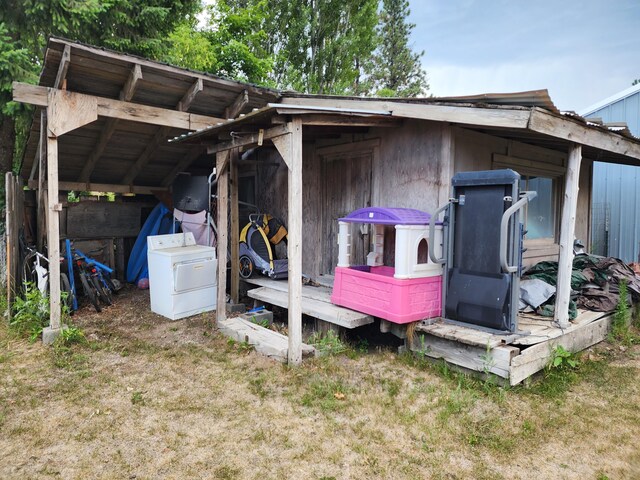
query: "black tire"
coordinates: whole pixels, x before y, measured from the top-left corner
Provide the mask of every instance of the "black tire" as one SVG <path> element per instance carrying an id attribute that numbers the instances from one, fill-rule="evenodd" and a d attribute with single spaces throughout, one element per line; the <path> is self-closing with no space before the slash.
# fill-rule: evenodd
<path id="1" fill-rule="evenodd" d="M 239 258 L 239 274 L 241 278 L 246 279 L 250 278 L 254 270 L 254 266 L 253 262 L 250 257 L 244 255 Z"/>
<path id="2" fill-rule="evenodd" d="M 84 292 L 87 297 L 97 312 L 101 312 L 101 308 L 98 301 L 96 292 L 93 287 L 90 283 L 87 278 L 87 274 L 83 272 L 80 272 L 80 277 Z"/>
<path id="3" fill-rule="evenodd" d="M 111 295 L 109 291 L 102 282 L 99 275 L 92 275 L 91 278 L 92 283 L 97 293 L 99 301 L 108 306 L 112 305 L 112 300 Z"/>
<path id="4" fill-rule="evenodd" d="M 74 294 L 71 288 L 70 284 L 69 279 L 66 273 L 60 273 L 61 286 L 61 292 L 66 292 L 66 297 L 63 304 L 67 307 L 69 314 L 73 314 L 74 312 L 73 308 L 74 298 Z"/>

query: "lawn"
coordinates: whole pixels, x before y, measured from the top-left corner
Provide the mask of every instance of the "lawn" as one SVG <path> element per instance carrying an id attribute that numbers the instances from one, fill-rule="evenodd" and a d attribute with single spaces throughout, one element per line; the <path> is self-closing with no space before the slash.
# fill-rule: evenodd
<path id="1" fill-rule="evenodd" d="M 307 360 L 300 368 L 289 368 L 262 357 L 243 344 L 230 343 L 212 328 L 212 313 L 173 323 L 150 313 L 146 294 L 133 291 L 99 315 L 84 309 L 72 320 L 87 336 L 84 343 L 46 347 L 19 337 L 1 322 L 0 341 L 0 478 L 128 479 L 185 478 L 238 479 L 501 479 L 640 479 L 640 346 L 627 347 L 606 342 L 582 354 L 578 368 L 548 371 L 526 387 L 504 388 L 453 372 L 448 366 L 383 349 L 367 349 L 357 344 L 339 354 Z"/>

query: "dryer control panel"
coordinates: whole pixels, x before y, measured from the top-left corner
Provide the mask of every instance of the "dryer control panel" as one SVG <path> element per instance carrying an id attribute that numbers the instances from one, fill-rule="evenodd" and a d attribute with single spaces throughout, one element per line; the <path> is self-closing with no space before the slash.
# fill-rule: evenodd
<path id="1" fill-rule="evenodd" d="M 153 251 L 171 248 L 190 246 L 196 245 L 194 236 L 192 232 L 185 233 L 181 233 L 151 236 L 147 237 L 148 251 Z"/>

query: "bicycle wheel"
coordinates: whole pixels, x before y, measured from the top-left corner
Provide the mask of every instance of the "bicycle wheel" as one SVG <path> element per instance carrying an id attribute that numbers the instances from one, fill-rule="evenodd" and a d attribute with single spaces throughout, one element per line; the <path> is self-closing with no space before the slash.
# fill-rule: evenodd
<path id="1" fill-rule="evenodd" d="M 103 283 L 99 276 L 100 275 L 91 275 L 91 280 L 94 287 L 98 295 L 99 301 L 106 305 L 112 305 L 112 299 L 110 293 Z"/>
<path id="2" fill-rule="evenodd" d="M 80 272 L 80 277 L 84 292 L 86 296 L 87 296 L 97 312 L 101 312 L 101 308 L 98 301 L 97 294 L 93 286 L 92 286 L 87 278 L 87 274 L 83 272 Z"/>
<path id="3" fill-rule="evenodd" d="M 66 292 L 66 298 L 62 301 L 67 308 L 69 313 L 72 314 L 74 313 L 73 307 L 74 299 L 74 294 L 71 288 L 69 280 L 68 275 L 64 272 L 60 274 L 61 284 L 61 292 Z"/>

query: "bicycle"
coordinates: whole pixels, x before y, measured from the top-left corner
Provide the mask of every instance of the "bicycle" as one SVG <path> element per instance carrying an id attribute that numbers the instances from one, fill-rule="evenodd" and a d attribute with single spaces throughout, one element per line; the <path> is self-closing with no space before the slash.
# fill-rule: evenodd
<path id="1" fill-rule="evenodd" d="M 22 247 L 25 254 L 22 263 L 21 274 L 22 288 L 25 293 L 31 284 L 36 287 L 46 297 L 49 293 L 49 259 L 44 255 L 28 245 L 23 244 Z M 67 273 L 61 271 L 60 276 L 61 304 L 72 314 L 75 301 L 75 294 L 71 286 Z M 60 258 L 61 264 L 64 259 Z"/>
<path id="2" fill-rule="evenodd" d="M 80 250 L 71 246 L 72 242 L 67 239 L 67 255 L 71 257 L 73 261 L 72 264 L 77 271 L 85 294 L 98 313 L 102 310 L 100 304 L 112 305 L 113 301 L 112 293 L 116 293 L 121 287 L 118 281 L 111 278 L 110 274 L 114 271 L 109 267 L 88 256 Z"/>

